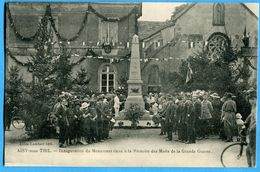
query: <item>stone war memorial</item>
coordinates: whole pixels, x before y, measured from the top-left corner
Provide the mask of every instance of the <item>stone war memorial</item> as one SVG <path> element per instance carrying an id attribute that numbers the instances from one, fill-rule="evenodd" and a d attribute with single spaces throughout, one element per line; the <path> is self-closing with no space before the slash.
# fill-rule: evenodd
<path id="1" fill-rule="evenodd" d="M 120 112 L 120 116 L 116 118 L 117 120 L 117 124 L 121 124 L 124 120 L 124 126 L 128 126 L 130 122 L 126 120 L 127 118 L 125 114 L 131 107 L 131 106 L 135 105 L 139 107 L 140 109 L 140 113 L 144 114 L 141 117 L 138 122 L 140 126 L 145 127 L 143 126 L 147 126 L 147 122 L 153 123 L 152 122 L 152 118 L 150 115 L 149 111 L 145 110 L 145 108 L 142 90 L 143 81 L 142 81 L 141 77 L 140 60 L 139 39 L 138 35 L 134 35 L 132 39 L 131 57 L 130 60 L 129 78 L 127 82 L 128 86 L 128 94 L 127 98 L 125 102 L 125 109 L 124 109 Z M 140 115 L 142 114 L 138 114 L 136 115 Z"/>

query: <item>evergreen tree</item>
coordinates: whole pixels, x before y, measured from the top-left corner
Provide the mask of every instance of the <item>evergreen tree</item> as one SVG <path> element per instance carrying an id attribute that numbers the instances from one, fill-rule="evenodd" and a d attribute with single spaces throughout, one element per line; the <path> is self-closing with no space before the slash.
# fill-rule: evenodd
<path id="1" fill-rule="evenodd" d="M 51 35 L 50 28 L 48 24 L 48 15 L 45 15 L 41 20 L 39 33 L 38 34 L 35 41 L 34 46 L 36 53 L 32 58 L 31 62 L 32 64 L 32 73 L 33 77 L 32 86 L 32 95 L 35 99 L 43 102 L 47 102 L 50 97 L 52 91 L 51 86 L 51 81 L 52 83 L 51 77 L 50 77 L 53 71 L 53 66 L 52 62 L 53 54 L 53 45 L 51 39 Z"/>
<path id="2" fill-rule="evenodd" d="M 31 110 L 27 110 L 26 116 L 29 121 L 25 121 L 31 125 L 26 128 L 34 129 L 34 133 L 33 135 L 37 137 L 41 137 L 44 129 L 44 123 L 46 120 L 47 116 L 50 112 L 50 107 L 52 106 L 52 102 L 50 101 L 53 96 L 53 87 L 52 83 L 53 81 L 52 77 L 53 71 L 53 67 L 52 60 L 54 55 L 53 48 L 50 25 L 48 25 L 48 12 L 47 10 L 40 23 L 39 31 L 36 38 L 34 43 L 34 47 L 36 51 L 35 55 L 32 55 L 31 63 L 33 80 L 30 84 L 28 94 L 32 97 L 28 100 L 27 104 L 31 106 Z"/>
<path id="3" fill-rule="evenodd" d="M 60 52 L 59 56 L 54 65 L 55 77 L 54 86 L 59 92 L 63 91 L 67 91 L 71 89 L 72 85 L 72 81 L 71 76 L 72 65 L 70 63 L 70 52 L 68 52 L 67 47 L 66 49 L 65 43 L 61 42 L 60 45 Z"/>

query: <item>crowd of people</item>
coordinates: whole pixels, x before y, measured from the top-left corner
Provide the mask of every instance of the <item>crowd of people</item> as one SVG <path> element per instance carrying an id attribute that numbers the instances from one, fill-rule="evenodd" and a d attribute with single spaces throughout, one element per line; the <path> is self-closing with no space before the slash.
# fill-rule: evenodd
<path id="1" fill-rule="evenodd" d="M 172 134 L 175 133 L 177 136 L 177 141 L 189 144 L 195 143 L 198 140 L 209 138 L 209 135 L 219 135 L 219 138 L 227 142 L 232 142 L 235 135 L 238 140 L 240 140 L 241 131 L 245 128 L 246 122 L 242 121 L 242 116 L 237 109 L 236 97 L 231 93 L 226 93 L 222 98 L 216 93 L 211 93 L 199 90 L 191 92 L 185 93 L 181 92 L 173 95 L 169 94 L 165 95 L 161 93 L 155 94 L 150 93 L 145 99 L 145 108 L 153 114 L 153 120 L 157 125 L 161 124 L 161 130 L 160 135 L 167 135 L 167 141 L 171 141 L 173 138 Z M 251 93 L 251 97 L 247 95 L 247 99 L 256 99 L 256 93 L 253 97 Z"/>
<path id="2" fill-rule="evenodd" d="M 90 144 L 103 141 L 111 138 L 108 133 L 113 129 L 114 122 L 115 124 L 114 114 L 112 113 L 114 104 L 113 102 L 114 96 L 107 96 L 103 94 L 96 96 L 94 93 L 91 97 L 87 95 L 86 97 L 81 100 L 67 92 L 63 92 L 58 98 L 57 102 L 55 105 L 51 114 L 49 114 L 49 121 L 54 124 L 56 132 L 58 133 L 59 139 L 59 147 L 65 147 L 72 144 Z"/>
<path id="3" fill-rule="evenodd" d="M 219 135 L 220 138 L 228 142 L 232 142 L 235 135 L 238 140 L 243 132 L 247 130 L 249 134 L 249 145 L 247 149 L 247 154 L 251 157 L 255 158 L 256 109 L 256 90 L 251 89 L 244 93 L 248 103 L 250 104 L 250 111 L 248 118 L 237 106 L 242 100 L 230 93 L 225 93 L 222 98 L 216 93 L 208 92 L 199 90 L 185 93 L 181 92 L 172 94 L 154 93 L 149 93 L 149 96 L 144 96 L 145 110 L 149 111 L 155 125 L 160 126 L 160 135 L 166 135 L 167 141 L 173 141 L 173 134 L 177 135 L 176 141 L 182 142 L 188 144 L 196 143 L 197 140 L 207 139 L 211 135 Z M 66 147 L 73 144 L 90 144 L 104 141 L 111 138 L 109 134 L 116 122 L 115 117 L 119 116 L 119 112 L 124 109 L 124 103 L 126 100 L 126 96 L 117 92 L 112 94 L 87 95 L 83 97 L 77 97 L 68 92 L 62 92 L 57 99 L 52 111 L 47 115 L 47 120 L 49 128 L 47 133 L 56 133 L 59 139 L 59 147 Z M 5 123 L 7 129 L 10 129 L 10 123 Z M 249 162 L 254 167 L 255 159 Z M 248 107 L 243 104 L 242 107 Z M 5 102 L 11 102 L 9 100 Z"/>

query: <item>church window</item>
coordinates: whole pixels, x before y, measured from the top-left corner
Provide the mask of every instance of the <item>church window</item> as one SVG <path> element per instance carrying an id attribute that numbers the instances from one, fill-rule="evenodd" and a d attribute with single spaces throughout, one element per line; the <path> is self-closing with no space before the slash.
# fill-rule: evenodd
<path id="1" fill-rule="evenodd" d="M 225 19 L 225 8 L 223 4 L 221 3 L 215 3 L 213 7 L 213 25 L 220 26 L 224 26 L 225 24 L 224 17 Z"/>

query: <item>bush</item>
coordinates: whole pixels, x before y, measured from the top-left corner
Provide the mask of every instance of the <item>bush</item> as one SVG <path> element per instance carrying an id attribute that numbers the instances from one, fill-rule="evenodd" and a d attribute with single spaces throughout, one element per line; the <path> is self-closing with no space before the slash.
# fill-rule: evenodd
<path id="1" fill-rule="evenodd" d="M 139 123 L 140 118 L 144 115 L 144 111 L 140 106 L 139 104 L 131 104 L 129 108 L 127 109 L 126 110 L 126 119 L 131 121 L 132 123 L 132 128 L 136 128 L 138 123 Z"/>

